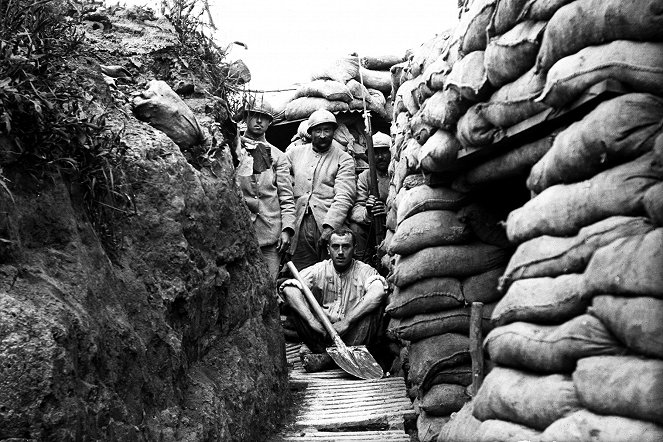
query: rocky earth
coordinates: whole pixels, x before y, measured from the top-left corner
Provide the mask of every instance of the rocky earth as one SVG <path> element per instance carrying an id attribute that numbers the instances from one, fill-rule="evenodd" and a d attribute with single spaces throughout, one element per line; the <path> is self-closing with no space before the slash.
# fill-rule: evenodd
<path id="1" fill-rule="evenodd" d="M 116 188 L 131 204 L 109 212 L 119 215 L 93 220 L 87 207 L 90 195 L 79 184 L 60 174 L 37 175 L 11 159 L 9 142 L 0 139 L 2 169 L 9 192 L 0 193 L 0 440 L 144 440 L 183 441 L 214 440 L 261 440 L 279 423 L 287 391 L 284 349 L 274 287 L 263 264 L 246 209 L 234 183 L 231 151 L 221 134 L 212 130 L 220 125 L 218 99 L 205 91 L 206 80 L 175 72 L 171 49 L 176 39 L 165 21 L 130 18 L 124 10 L 108 11 L 111 27 L 86 23 L 84 50 L 75 54 L 62 65 L 90 83 L 88 112 L 102 112 L 117 148 L 122 151 L 121 162 L 114 165 Z M 175 90 L 179 81 L 194 83 L 194 93 L 186 99 L 201 123 L 208 147 L 214 142 L 218 148 L 206 164 L 197 163 L 167 136 L 132 116 L 130 100 L 152 77 L 168 81 Z M 130 74 L 123 82 L 103 75 L 101 65 L 123 65 Z"/>

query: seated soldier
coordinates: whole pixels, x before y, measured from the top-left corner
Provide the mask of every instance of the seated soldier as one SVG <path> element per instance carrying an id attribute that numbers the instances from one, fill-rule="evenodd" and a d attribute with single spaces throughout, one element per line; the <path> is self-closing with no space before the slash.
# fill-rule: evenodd
<path id="1" fill-rule="evenodd" d="M 387 284 L 384 278 L 372 267 L 354 259 L 355 237 L 351 230 L 342 227 L 333 232 L 327 247 L 331 258 L 301 270 L 301 275 L 330 320 L 334 328 L 348 346 L 374 344 L 379 334 L 386 295 Z M 298 281 L 290 278 L 279 287 L 286 302 L 294 311 L 292 320 L 303 343 L 300 355 L 305 371 L 317 371 L 334 366 L 333 362 L 327 354 L 325 348 L 332 345 L 331 339 L 309 306 Z"/>

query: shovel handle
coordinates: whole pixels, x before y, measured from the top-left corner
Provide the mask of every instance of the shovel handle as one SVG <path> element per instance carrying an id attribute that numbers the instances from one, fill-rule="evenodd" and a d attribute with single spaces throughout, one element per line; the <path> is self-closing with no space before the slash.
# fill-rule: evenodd
<path id="1" fill-rule="evenodd" d="M 320 305 L 294 265 L 292 261 L 288 261 L 287 266 L 295 278 L 300 284 L 307 300 L 313 310 L 318 318 L 332 338 L 335 344 L 339 347 L 339 342 L 344 345 L 340 337 L 334 328 L 332 324 Z"/>

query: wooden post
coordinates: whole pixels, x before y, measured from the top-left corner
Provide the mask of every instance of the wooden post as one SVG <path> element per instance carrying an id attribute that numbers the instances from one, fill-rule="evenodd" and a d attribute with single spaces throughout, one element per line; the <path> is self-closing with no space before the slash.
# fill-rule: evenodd
<path id="1" fill-rule="evenodd" d="M 471 396 L 474 397 L 478 391 L 484 379 L 483 335 L 482 330 L 482 313 L 484 304 L 480 302 L 473 302 L 471 306 L 470 331 L 470 352 L 472 360 L 472 375 Z"/>

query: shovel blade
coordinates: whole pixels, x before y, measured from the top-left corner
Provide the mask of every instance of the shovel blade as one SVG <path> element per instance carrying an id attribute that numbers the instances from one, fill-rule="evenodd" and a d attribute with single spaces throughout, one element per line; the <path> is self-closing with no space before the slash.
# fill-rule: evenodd
<path id="1" fill-rule="evenodd" d="M 370 380 L 375 380 L 383 378 L 383 370 L 370 353 L 365 346 L 353 346 L 340 348 L 336 346 L 334 347 L 328 347 L 326 351 L 338 366 L 346 372 L 361 379 Z"/>

